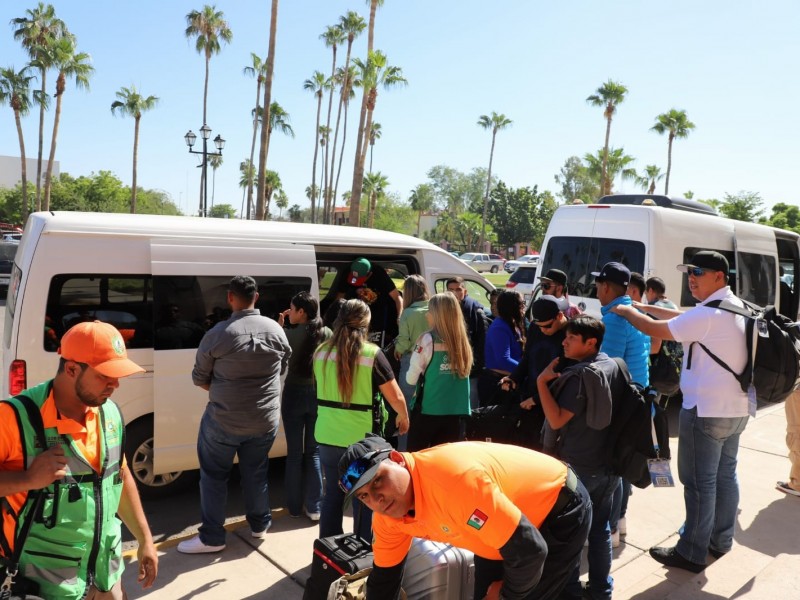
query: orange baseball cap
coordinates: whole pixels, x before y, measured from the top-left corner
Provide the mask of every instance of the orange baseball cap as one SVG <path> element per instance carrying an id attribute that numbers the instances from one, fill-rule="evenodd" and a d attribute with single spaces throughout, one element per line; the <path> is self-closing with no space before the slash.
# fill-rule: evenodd
<path id="1" fill-rule="evenodd" d="M 128 359 L 124 341 L 119 331 L 112 325 L 96 320 L 96 321 L 79 323 L 68 330 L 61 340 L 61 345 L 58 351 L 64 359 L 87 364 L 105 376 L 116 378 L 126 377 L 138 373 L 144 373 L 145 369 Z"/>

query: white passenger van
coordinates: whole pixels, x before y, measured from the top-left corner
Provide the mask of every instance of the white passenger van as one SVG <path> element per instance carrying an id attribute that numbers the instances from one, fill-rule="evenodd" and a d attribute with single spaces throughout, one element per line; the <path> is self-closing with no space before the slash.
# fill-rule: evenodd
<path id="1" fill-rule="evenodd" d="M 563 270 L 568 276 L 567 292 L 572 302 L 591 314 L 599 316 L 600 308 L 592 272 L 598 272 L 607 261 L 623 262 L 632 272 L 640 272 L 646 279 L 655 275 L 665 280 L 667 297 L 685 309 L 696 303 L 687 288 L 687 275 L 676 270 L 676 265 L 686 263 L 699 250 L 715 250 L 726 256 L 731 267 L 730 286 L 738 296 L 762 306 L 774 303 L 781 312 L 796 321 L 798 314 L 798 297 L 794 275 L 800 271 L 799 234 L 762 225 L 720 217 L 709 205 L 685 199 L 651 195 L 615 195 L 602 197 L 597 204 L 559 206 L 549 225 L 541 253 L 543 257 L 537 280 L 552 268 Z"/>
<path id="2" fill-rule="evenodd" d="M 130 466 L 143 494 L 151 497 L 169 493 L 192 477 L 182 472 L 197 468 L 196 442 L 200 419 L 207 401 L 207 392 L 192 385 L 191 376 L 196 349 L 206 329 L 227 316 L 226 289 L 231 276 L 242 274 L 253 276 L 259 284 L 259 310 L 274 319 L 296 293 L 304 289 L 322 300 L 323 309 L 332 299 L 339 281 L 348 274 L 351 261 L 360 255 L 385 268 L 392 278 L 401 279 L 411 274 L 423 274 L 431 290 L 444 291 L 447 277 L 462 276 L 467 282 L 469 294 L 488 307 L 488 293 L 493 286 L 463 262 L 430 243 L 409 236 L 369 229 L 276 222 L 262 222 L 165 216 L 61 212 L 30 215 L 15 260 L 7 299 L 3 348 L 3 398 L 55 376 L 58 360 L 57 350 L 61 335 L 76 322 L 98 319 L 115 325 L 124 337 L 130 358 L 148 371 L 125 380 L 114 395 L 127 423 L 126 450 Z M 281 431 L 270 455 L 285 456 L 285 440 Z"/>

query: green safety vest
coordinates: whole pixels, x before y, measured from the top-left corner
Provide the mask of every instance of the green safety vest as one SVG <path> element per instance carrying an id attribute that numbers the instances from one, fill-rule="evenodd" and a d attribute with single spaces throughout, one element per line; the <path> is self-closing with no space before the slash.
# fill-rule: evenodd
<path id="1" fill-rule="evenodd" d="M 443 416 L 456 415 L 470 416 L 470 384 L 469 377 L 461 378 L 451 370 L 447 348 L 442 339 L 430 332 L 433 339 L 433 351 L 431 360 L 426 369 L 424 375 L 418 381 L 411 407 L 415 408 L 418 396 L 423 396 L 421 410 L 422 414 Z"/>
<path id="2" fill-rule="evenodd" d="M 315 429 L 315 437 L 318 443 L 341 447 L 345 447 L 365 437 L 366 433 L 382 433 L 382 426 L 386 419 L 386 410 L 379 396 L 373 397 L 372 384 L 372 373 L 376 356 L 379 350 L 378 346 L 370 343 L 365 343 L 357 360 L 353 384 L 353 392 L 349 406 L 345 407 L 338 388 L 337 377 L 337 350 L 328 344 L 324 344 L 318 347 L 314 354 L 313 367 L 317 387 L 318 413 Z"/>
<path id="3" fill-rule="evenodd" d="M 120 578 L 124 567 L 121 555 L 121 522 L 116 516 L 123 488 L 120 470 L 124 445 L 124 423 L 118 407 L 107 400 L 99 410 L 100 461 L 101 471 L 97 473 L 82 455 L 70 436 L 60 435 L 55 427 L 44 429 L 48 446 L 63 445 L 67 461 L 67 475 L 44 488 L 45 497 L 40 514 L 35 516 L 20 558 L 20 574 L 40 584 L 40 596 L 48 599 L 81 599 L 92 582 L 101 591 L 109 591 Z M 15 397 L 6 400 L 17 410 L 27 469 L 42 449 L 22 403 Z M 41 408 L 49 395 L 53 380 L 21 392 Z M 26 519 L 33 504 L 30 493 L 17 519 L 17 527 Z"/>

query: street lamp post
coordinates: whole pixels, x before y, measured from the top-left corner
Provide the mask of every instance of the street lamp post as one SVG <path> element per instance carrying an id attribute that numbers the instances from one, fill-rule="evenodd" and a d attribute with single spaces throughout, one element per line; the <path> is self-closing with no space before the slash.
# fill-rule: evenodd
<path id="1" fill-rule="evenodd" d="M 203 146 L 201 151 L 192 150 L 197 138 L 197 137 L 190 129 L 184 137 L 189 152 L 195 154 L 202 155 L 202 161 L 199 167 L 203 169 L 201 175 L 203 182 L 203 188 L 201 191 L 201 196 L 199 210 L 199 216 L 203 217 L 207 217 L 207 199 L 208 195 L 207 184 L 207 168 L 209 156 L 222 156 L 222 151 L 225 145 L 225 141 L 219 134 L 214 138 L 213 142 L 218 152 L 208 152 L 207 143 L 211 133 L 211 129 L 204 123 L 200 130 Z"/>

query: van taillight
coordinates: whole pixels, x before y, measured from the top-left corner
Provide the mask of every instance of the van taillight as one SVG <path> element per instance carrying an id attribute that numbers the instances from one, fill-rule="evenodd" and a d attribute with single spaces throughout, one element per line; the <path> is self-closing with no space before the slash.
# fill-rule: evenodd
<path id="1" fill-rule="evenodd" d="M 517 284 L 517 282 L 511 281 L 510 280 L 506 282 L 506 288 L 512 288 L 516 286 Z"/>
<path id="2" fill-rule="evenodd" d="M 27 389 L 26 372 L 26 363 L 22 360 L 14 360 L 11 364 L 9 374 L 9 392 L 11 396 L 16 395 Z"/>

